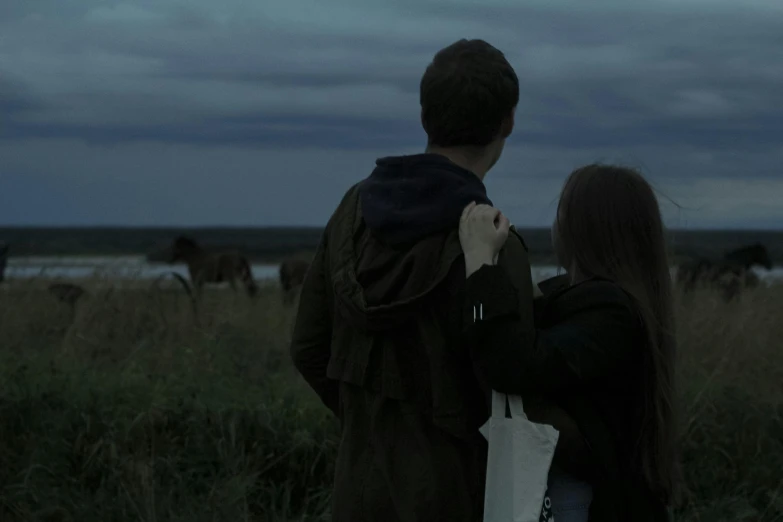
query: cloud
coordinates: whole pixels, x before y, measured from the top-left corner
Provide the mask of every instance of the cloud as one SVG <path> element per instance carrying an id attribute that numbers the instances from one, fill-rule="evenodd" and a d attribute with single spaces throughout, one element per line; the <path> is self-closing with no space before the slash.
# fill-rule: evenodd
<path id="1" fill-rule="evenodd" d="M 16 190 L 9 180 L 31 175 L 58 193 L 76 194 L 62 179 L 84 176 L 107 194 L 136 194 L 140 205 L 169 205 L 152 213 L 95 207 L 93 219 L 179 219 L 166 198 L 177 185 L 175 173 L 150 163 L 148 158 L 169 158 L 165 150 L 178 150 L 181 162 L 202 173 L 194 159 L 212 148 L 231 169 L 222 178 L 256 187 L 255 192 L 287 194 L 286 181 L 269 175 L 261 181 L 241 174 L 260 162 L 320 187 L 313 195 L 327 194 L 328 171 L 351 171 L 352 180 L 388 150 L 419 150 L 426 139 L 419 125 L 418 82 L 425 66 L 439 48 L 461 37 L 483 37 L 504 51 L 520 76 L 522 96 L 508 155 L 491 179 L 523 188 L 527 182 L 556 196 L 556 190 L 542 180 L 560 179 L 578 163 L 601 159 L 625 159 L 645 166 L 653 181 L 680 180 L 670 185 L 679 196 L 718 180 L 771 181 L 780 175 L 783 135 L 783 4 L 775 0 L 738 2 L 723 0 L 603 0 L 586 4 L 577 0 L 485 1 L 453 0 L 448 7 L 436 0 L 335 0 L 327 4 L 313 0 L 264 3 L 195 0 L 77 1 L 41 0 L 0 4 L 0 121 L 0 184 L 8 194 L 34 194 L 33 188 Z M 152 196 L 126 164 L 156 172 L 163 195 Z M 19 221 L 21 213 L 0 207 L 0 221 Z M 733 206 L 726 214 L 744 221 L 758 219 Z M 232 215 L 226 198 L 209 219 Z M 292 156 L 318 158 L 317 168 L 294 160 Z M 544 209 L 519 214 L 538 223 Z M 124 172 L 127 178 L 106 178 L 106 171 Z M 356 154 L 356 167 L 348 168 L 348 154 Z M 51 164 L 45 157 L 59 157 L 62 165 Z M 213 188 L 203 170 L 203 188 Z M 20 164 L 20 150 L 31 156 Z M 294 176 L 289 166 L 304 169 Z M 254 212 L 255 219 L 274 218 Z M 60 220 L 73 211 L 63 208 Z"/>
<path id="2" fill-rule="evenodd" d="M 353 137 L 375 132 L 374 120 L 415 121 L 418 112 L 417 88 L 422 69 L 439 47 L 462 36 L 484 36 L 507 52 L 522 80 L 519 141 L 564 141 L 576 146 L 594 146 L 595 142 L 670 143 L 677 139 L 724 140 L 727 133 L 738 135 L 737 147 L 780 139 L 783 101 L 783 64 L 778 25 L 769 12 L 780 13 L 774 3 L 757 2 L 755 8 L 723 3 L 706 11 L 702 2 L 605 2 L 582 10 L 576 2 L 531 3 L 495 2 L 485 6 L 461 1 L 447 10 L 434 4 L 340 1 L 325 4 L 312 0 L 301 0 L 262 6 L 239 1 L 186 3 L 171 1 L 110 4 L 78 2 L 80 8 L 60 13 L 58 3 L 49 2 L 4 22 L 9 43 L 0 55 L 0 69 L 49 102 L 49 109 L 20 119 L 19 133 L 47 135 L 48 123 L 90 140 L 89 128 L 104 127 L 106 140 L 116 134 L 118 141 L 146 137 L 153 125 L 169 126 L 166 134 L 185 143 L 210 134 L 193 128 L 215 126 L 215 122 L 255 113 L 259 126 L 269 117 L 352 118 Z M 254 128 L 246 136 L 231 132 L 239 144 L 259 139 Z"/>

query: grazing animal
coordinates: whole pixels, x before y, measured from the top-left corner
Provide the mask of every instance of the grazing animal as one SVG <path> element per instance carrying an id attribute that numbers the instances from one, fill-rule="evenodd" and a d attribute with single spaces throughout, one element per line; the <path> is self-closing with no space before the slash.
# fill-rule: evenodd
<path id="1" fill-rule="evenodd" d="M 766 247 L 760 243 L 756 243 L 730 251 L 724 254 L 724 260 L 738 265 L 743 267 L 747 270 L 754 266 L 758 266 L 768 270 L 773 268 L 770 255 Z"/>
<path id="2" fill-rule="evenodd" d="M 160 275 L 154 282 L 153 285 L 153 289 L 160 290 L 160 282 L 168 275 L 170 275 L 176 279 L 183 287 L 190 301 L 195 322 L 197 326 L 200 326 L 200 322 L 198 304 L 196 297 L 186 279 L 178 273 L 174 271 Z"/>
<path id="3" fill-rule="evenodd" d="M 300 259 L 286 259 L 280 265 L 279 272 L 279 276 L 283 294 L 283 299 L 285 303 L 291 303 L 294 298 L 296 289 L 302 285 L 310 265 L 310 262 Z"/>
<path id="4" fill-rule="evenodd" d="M 258 287 L 253 278 L 251 267 L 247 259 L 238 252 L 234 251 L 218 252 L 209 252 L 202 248 L 192 239 L 181 235 L 173 242 L 168 262 L 173 263 L 183 260 L 187 265 L 190 278 L 197 295 L 201 292 L 203 285 L 228 282 L 234 290 L 238 289 L 236 285 L 237 280 L 242 282 L 248 295 L 252 297 L 258 293 Z"/>
<path id="5" fill-rule="evenodd" d="M 72 325 L 76 318 L 76 307 L 77 303 L 83 296 L 88 295 L 88 292 L 82 287 L 78 285 L 69 283 L 53 283 L 48 286 L 48 291 L 58 300 L 66 305 L 70 308 L 70 324 Z"/>
<path id="6" fill-rule="evenodd" d="M 707 286 L 721 290 L 725 299 L 730 300 L 736 297 L 743 289 L 758 286 L 760 279 L 750 270 L 754 266 L 759 266 L 768 270 L 772 268 L 772 263 L 767 249 L 760 242 L 727 252 L 721 259 L 714 261 L 704 258 L 694 259 L 680 265 L 677 271 L 677 283 L 682 286 L 683 291 L 687 293 L 699 286 Z"/>
<path id="7" fill-rule="evenodd" d="M 54 283 L 49 285 L 48 290 L 60 301 L 70 305 L 74 306 L 79 299 L 87 293 L 85 289 L 78 285 L 67 283 Z"/>
<path id="8" fill-rule="evenodd" d="M 8 244 L 4 242 L 0 242 L 0 282 L 4 282 L 4 277 L 7 261 L 9 248 Z"/>

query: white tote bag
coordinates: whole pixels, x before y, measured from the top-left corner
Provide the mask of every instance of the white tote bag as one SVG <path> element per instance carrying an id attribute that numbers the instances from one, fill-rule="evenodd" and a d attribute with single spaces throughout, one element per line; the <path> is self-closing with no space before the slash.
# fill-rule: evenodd
<path id="1" fill-rule="evenodd" d="M 492 390 L 492 414 L 487 423 L 479 429 L 488 441 L 488 454 L 483 522 L 540 522 L 550 467 L 559 435 L 558 431 L 552 426 L 534 423 L 528 420 L 524 411 L 521 397 L 502 394 Z M 510 405 L 511 418 L 506 418 L 506 400 Z"/>

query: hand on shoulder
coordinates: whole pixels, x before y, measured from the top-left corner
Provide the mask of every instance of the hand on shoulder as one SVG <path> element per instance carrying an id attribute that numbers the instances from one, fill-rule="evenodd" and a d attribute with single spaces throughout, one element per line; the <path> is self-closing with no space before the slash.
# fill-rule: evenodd
<path id="1" fill-rule="evenodd" d="M 465 256 L 466 270 L 466 278 L 485 264 L 493 265 L 496 261 L 498 254 L 505 243 L 509 233 L 510 221 L 498 209 L 484 204 L 478 205 L 474 202 L 466 206 L 460 219 L 459 232 L 460 242 Z"/>

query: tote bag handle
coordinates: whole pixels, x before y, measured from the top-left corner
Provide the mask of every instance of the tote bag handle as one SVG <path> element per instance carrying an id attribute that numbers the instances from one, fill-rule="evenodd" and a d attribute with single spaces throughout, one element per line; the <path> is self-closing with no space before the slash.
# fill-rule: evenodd
<path id="1" fill-rule="evenodd" d="M 491 416 L 495 418 L 505 418 L 506 404 L 508 403 L 512 418 L 520 418 L 527 419 L 523 406 L 522 398 L 517 395 L 508 395 L 492 390 L 492 407 Z"/>

